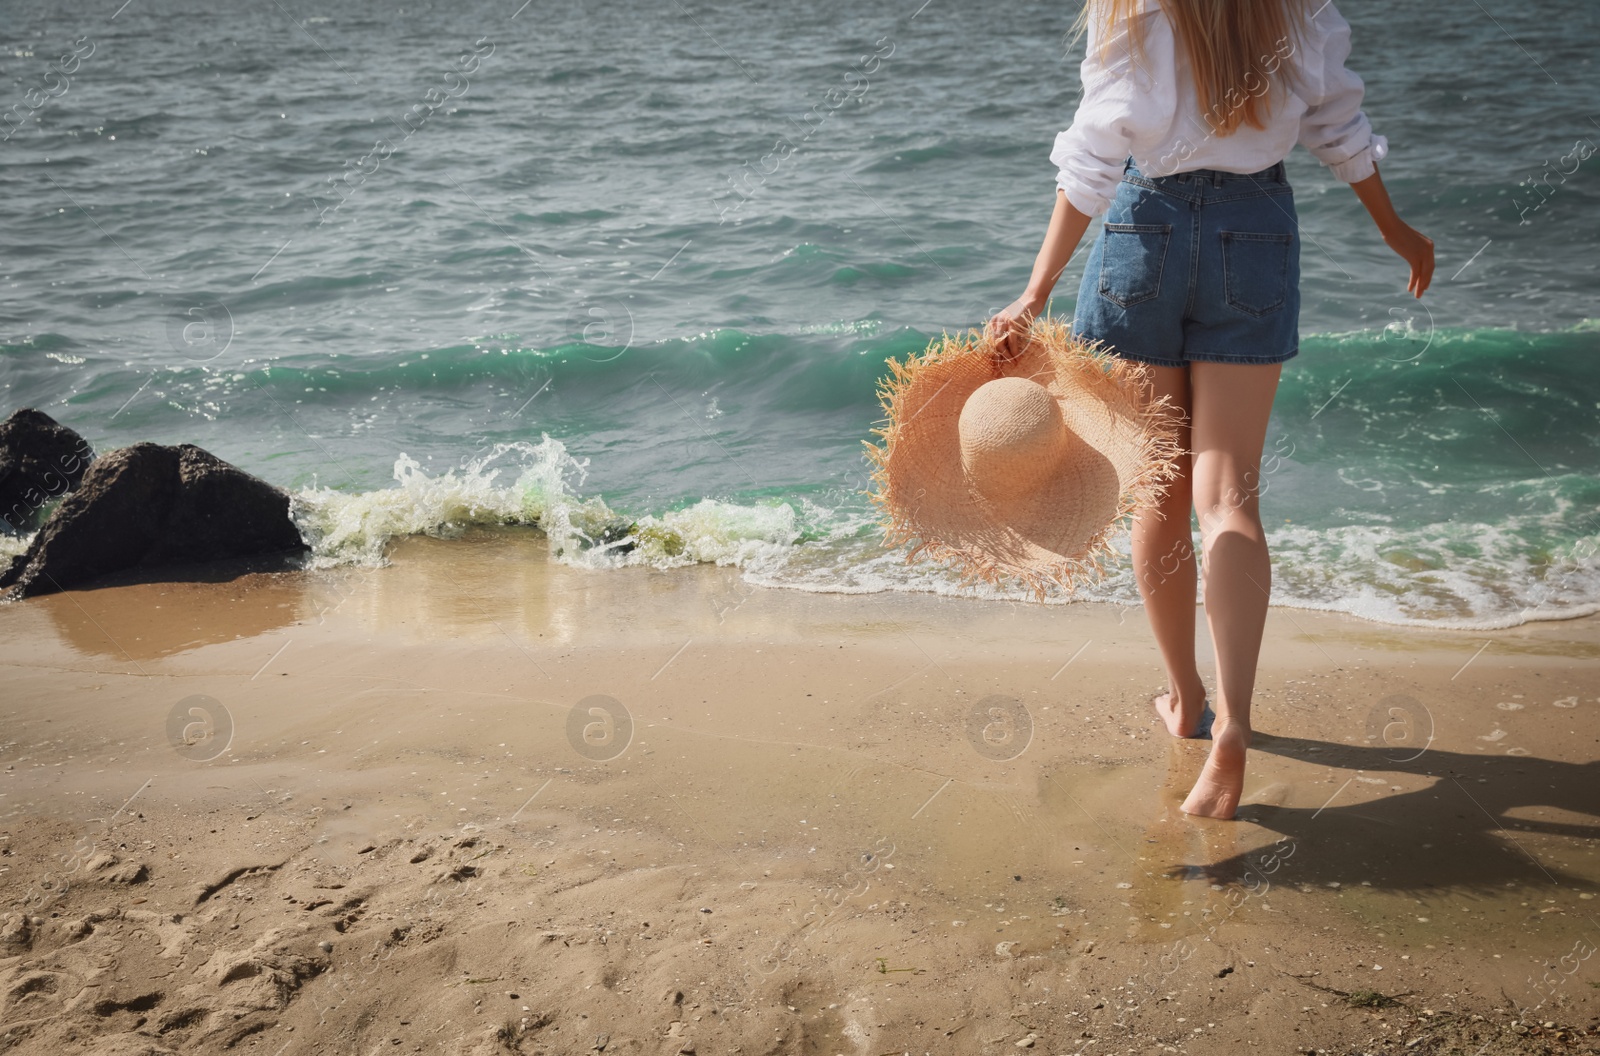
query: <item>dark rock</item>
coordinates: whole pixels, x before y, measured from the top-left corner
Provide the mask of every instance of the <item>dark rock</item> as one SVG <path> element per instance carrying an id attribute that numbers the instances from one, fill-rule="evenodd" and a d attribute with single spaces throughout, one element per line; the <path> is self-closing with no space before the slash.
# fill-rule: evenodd
<path id="1" fill-rule="evenodd" d="M 0 424 L 0 523 L 0 529 L 20 533 L 33 530 L 44 507 L 51 501 L 77 488 L 94 455 L 88 443 L 78 434 L 38 410 L 23 407 Z"/>
<path id="2" fill-rule="evenodd" d="M 636 541 L 627 538 L 638 529 L 636 523 L 618 521 L 603 527 L 594 541 L 594 545 L 607 547 L 612 554 L 628 554 L 636 548 Z"/>
<path id="3" fill-rule="evenodd" d="M 121 570 L 207 562 L 306 549 L 289 515 L 289 494 L 193 445 L 166 446 L 140 443 L 105 454 L 93 463 L 77 490 L 60 503 L 29 546 L 0 577 L 0 588 L 10 598 L 52 593 Z"/>

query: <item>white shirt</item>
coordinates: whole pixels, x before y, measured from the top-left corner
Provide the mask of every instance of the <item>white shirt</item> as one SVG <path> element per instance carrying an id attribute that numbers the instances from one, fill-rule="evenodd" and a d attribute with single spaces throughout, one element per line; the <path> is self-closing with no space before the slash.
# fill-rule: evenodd
<path id="1" fill-rule="evenodd" d="M 1081 66 L 1083 97 L 1070 128 L 1058 134 L 1050 158 L 1058 169 L 1057 184 L 1077 210 L 1094 217 L 1108 209 L 1130 155 L 1143 175 L 1157 176 L 1204 168 L 1247 173 L 1265 169 L 1284 159 L 1298 141 L 1347 184 L 1367 178 L 1387 152 L 1387 138 L 1374 134 L 1362 109 L 1363 81 L 1343 65 L 1350 51 L 1350 27 L 1329 1 L 1316 8 L 1301 39 L 1290 37 L 1256 63 L 1240 90 L 1261 94 L 1274 102 L 1261 130 L 1243 123 L 1226 136 L 1213 133 L 1201 113 L 1187 55 L 1157 0 L 1144 0 L 1134 17 L 1144 23 L 1143 49 L 1136 64 L 1130 54 L 1127 24 L 1115 26 L 1101 62 L 1098 17 L 1091 17 L 1086 56 Z"/>

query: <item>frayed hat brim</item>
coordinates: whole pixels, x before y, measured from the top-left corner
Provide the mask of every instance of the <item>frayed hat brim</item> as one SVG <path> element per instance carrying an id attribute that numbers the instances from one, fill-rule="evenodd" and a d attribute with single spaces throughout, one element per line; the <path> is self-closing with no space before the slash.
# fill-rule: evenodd
<path id="1" fill-rule="evenodd" d="M 1011 578 L 1043 601 L 1053 587 L 1069 592 L 1100 579 L 1115 552 L 1108 541 L 1122 522 L 1137 509 L 1155 504 L 1174 472 L 1180 451 L 1166 400 L 1145 400 L 1146 368 L 1073 338 L 1067 323 L 1043 317 L 1031 325 L 1026 346 L 1014 359 L 1001 364 L 992 341 L 979 331 L 944 336 L 902 363 L 891 359 L 878 391 L 888 424 L 873 431 L 883 442 L 864 441 L 873 467 L 871 498 L 879 510 L 885 546 L 909 545 L 907 562 L 922 558 L 940 562 L 959 575 L 963 585 L 982 582 L 1001 587 Z M 997 504 L 985 499 L 965 477 L 961 467 L 957 423 L 964 401 L 981 384 L 1000 376 L 1028 377 L 1044 385 L 1057 400 L 1067 424 L 1084 443 L 1050 484 L 1017 503 Z"/>

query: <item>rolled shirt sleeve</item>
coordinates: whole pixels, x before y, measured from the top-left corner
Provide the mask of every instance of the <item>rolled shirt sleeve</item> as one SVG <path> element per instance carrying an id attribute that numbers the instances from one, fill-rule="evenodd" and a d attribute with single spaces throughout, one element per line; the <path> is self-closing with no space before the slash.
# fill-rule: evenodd
<path id="1" fill-rule="evenodd" d="M 1138 156 L 1173 130 L 1177 103 L 1174 72 L 1177 59 L 1172 26 L 1152 3 L 1137 17 L 1146 19 L 1143 47 L 1137 55 L 1132 53 L 1126 24 L 1117 28 L 1105 47 L 1106 61 L 1102 62 L 1098 18 L 1092 16 L 1081 74 L 1084 94 L 1070 127 L 1057 135 L 1050 157 L 1058 171 L 1056 183 L 1076 209 L 1092 217 L 1106 212 L 1122 178 L 1127 157 Z"/>
<path id="2" fill-rule="evenodd" d="M 1344 66 L 1351 49 L 1351 35 L 1348 23 L 1329 2 L 1317 14 L 1311 37 L 1320 43 L 1320 56 L 1309 56 L 1301 69 L 1305 83 L 1301 89 L 1307 108 L 1300 122 L 1299 142 L 1332 171 L 1335 177 L 1346 183 L 1359 182 L 1375 173 L 1375 163 L 1388 155 L 1388 139 L 1373 133 L 1370 121 L 1361 108 L 1365 88 L 1360 77 Z"/>

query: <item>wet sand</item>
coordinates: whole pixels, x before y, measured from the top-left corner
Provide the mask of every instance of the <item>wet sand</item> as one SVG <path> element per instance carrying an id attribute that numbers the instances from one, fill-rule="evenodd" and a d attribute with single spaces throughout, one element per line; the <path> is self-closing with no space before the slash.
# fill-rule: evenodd
<path id="1" fill-rule="evenodd" d="M 1599 1052 L 1600 1033 L 1600 619 L 1471 634 L 1406 630 L 1287 609 L 1271 611 L 1255 709 L 1258 734 L 1237 822 L 1199 821 L 1177 811 L 1209 742 L 1171 740 L 1148 704 L 1163 677 L 1141 610 L 1099 605 L 1044 607 L 897 595 L 839 596 L 749 588 L 728 568 L 590 573 L 550 564 L 535 532 L 399 543 L 385 570 L 249 575 L 232 581 L 118 585 L 0 606 L 0 876 L 0 1050 L 30 1053 L 842 1053 Z"/>

